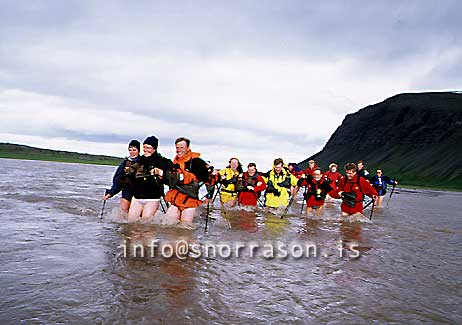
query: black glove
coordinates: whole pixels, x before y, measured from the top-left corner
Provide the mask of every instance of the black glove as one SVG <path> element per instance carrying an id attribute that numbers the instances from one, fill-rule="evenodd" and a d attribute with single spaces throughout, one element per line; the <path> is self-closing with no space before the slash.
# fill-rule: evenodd
<path id="1" fill-rule="evenodd" d="M 290 189 L 291 185 L 290 180 L 290 178 L 287 178 L 283 181 L 276 184 L 280 187 L 284 187 Z"/>
<path id="2" fill-rule="evenodd" d="M 237 184 L 237 180 L 238 180 L 236 176 L 233 176 L 229 181 L 230 184 Z"/>

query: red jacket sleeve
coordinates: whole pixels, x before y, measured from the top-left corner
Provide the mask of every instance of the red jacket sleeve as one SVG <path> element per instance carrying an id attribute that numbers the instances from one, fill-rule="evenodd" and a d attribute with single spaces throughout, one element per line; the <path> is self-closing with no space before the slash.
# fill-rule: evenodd
<path id="1" fill-rule="evenodd" d="M 258 183 L 261 182 L 261 185 L 259 186 L 255 186 L 254 191 L 256 192 L 260 192 L 265 190 L 266 188 L 266 184 L 263 178 L 259 175 L 257 178 L 257 181 Z"/>
<path id="2" fill-rule="evenodd" d="M 341 178 L 338 183 L 338 187 L 334 188 L 329 194 L 331 197 L 339 199 L 342 197 L 339 194 L 340 191 L 343 191 L 344 185 L 345 187 L 346 179 L 347 178 Z"/>

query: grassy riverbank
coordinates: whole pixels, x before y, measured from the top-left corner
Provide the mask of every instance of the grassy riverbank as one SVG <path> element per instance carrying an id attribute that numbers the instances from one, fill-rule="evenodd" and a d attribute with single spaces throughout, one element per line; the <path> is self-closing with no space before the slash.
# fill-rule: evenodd
<path id="1" fill-rule="evenodd" d="M 0 158 L 20 159 L 27 160 L 35 160 L 50 161 L 72 163 L 94 164 L 99 165 L 117 165 L 121 163 L 122 158 L 100 155 L 95 155 L 64 151 L 58 151 L 38 148 L 22 145 L 4 143 L 0 143 Z"/>

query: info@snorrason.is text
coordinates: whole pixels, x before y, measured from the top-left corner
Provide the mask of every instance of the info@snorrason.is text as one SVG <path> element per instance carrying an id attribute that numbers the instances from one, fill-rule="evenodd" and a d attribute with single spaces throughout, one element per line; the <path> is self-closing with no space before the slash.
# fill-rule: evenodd
<path id="1" fill-rule="evenodd" d="M 358 258 L 360 254 L 357 243 L 350 242 L 346 244 L 340 241 L 335 245 L 328 247 L 311 242 L 295 242 L 285 243 L 280 241 L 270 242 L 258 242 L 254 241 L 246 242 L 216 242 L 208 241 L 199 243 L 197 242 L 191 243 L 185 240 L 179 240 L 172 242 L 163 242 L 159 239 L 154 239 L 147 243 L 128 243 L 125 239 L 123 244 L 118 246 L 122 250 L 121 255 L 124 257 L 141 258 L 146 257 L 156 257 L 185 259 L 190 258 L 196 259 L 201 258 L 220 258 L 224 259 L 235 258 L 256 258 L 273 259 L 277 258 L 282 259 L 291 258 L 295 259 L 312 258 L 322 258 L 337 257 Z"/>

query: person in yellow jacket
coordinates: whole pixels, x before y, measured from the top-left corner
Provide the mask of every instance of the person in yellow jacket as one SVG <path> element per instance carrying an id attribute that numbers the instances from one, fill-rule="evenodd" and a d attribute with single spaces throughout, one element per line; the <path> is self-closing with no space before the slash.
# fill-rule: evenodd
<path id="1" fill-rule="evenodd" d="M 226 168 L 218 172 L 218 180 L 222 185 L 220 193 L 220 200 L 223 205 L 229 207 L 235 206 L 237 200 L 238 194 L 236 190 L 236 186 L 238 175 L 243 173 L 242 165 L 237 158 L 231 158 L 229 161 L 229 166 Z"/>
<path id="2" fill-rule="evenodd" d="M 290 172 L 288 168 L 284 168 L 284 163 L 282 158 L 278 158 L 274 160 L 273 168 L 267 175 L 263 177 L 267 185 L 265 193 L 266 197 L 266 206 L 273 208 L 287 207 L 289 203 L 289 199 L 292 187 L 296 187 L 298 179 L 292 174 Z"/>

